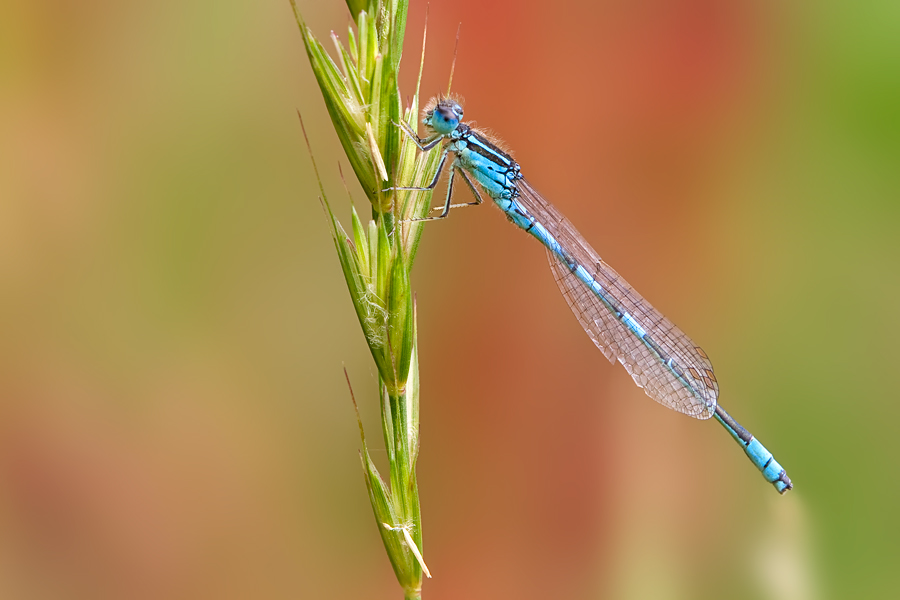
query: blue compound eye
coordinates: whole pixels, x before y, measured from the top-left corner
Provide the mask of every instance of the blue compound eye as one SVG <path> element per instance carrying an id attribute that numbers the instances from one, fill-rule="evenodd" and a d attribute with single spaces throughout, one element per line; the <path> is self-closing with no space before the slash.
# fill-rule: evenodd
<path id="1" fill-rule="evenodd" d="M 459 105 L 440 105 L 436 107 L 433 113 L 431 121 L 431 125 L 437 132 L 446 134 L 451 132 L 456 129 L 460 121 Z"/>

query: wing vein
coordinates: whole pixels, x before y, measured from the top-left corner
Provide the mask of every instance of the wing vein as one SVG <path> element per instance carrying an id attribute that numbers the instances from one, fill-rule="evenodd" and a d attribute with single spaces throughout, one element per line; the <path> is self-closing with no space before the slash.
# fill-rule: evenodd
<path id="1" fill-rule="evenodd" d="M 576 263 L 587 271 L 602 291 L 597 293 L 551 250 L 547 251 L 552 272 L 562 294 L 588 336 L 611 362 L 619 361 L 638 385 L 653 399 L 670 408 L 700 419 L 710 418 L 715 410 L 718 394 L 718 386 L 711 363 L 704 352 L 684 333 L 635 291 L 614 269 L 604 262 L 564 216 L 532 188 L 523 178 L 516 183 L 520 194 L 515 201 L 549 232 Z M 641 337 L 623 322 L 624 315 L 630 316 L 646 333 Z"/>

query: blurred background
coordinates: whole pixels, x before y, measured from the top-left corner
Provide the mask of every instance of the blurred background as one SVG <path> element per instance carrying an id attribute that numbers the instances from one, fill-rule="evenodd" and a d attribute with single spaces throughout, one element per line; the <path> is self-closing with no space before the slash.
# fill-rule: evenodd
<path id="1" fill-rule="evenodd" d="M 423 393 L 419 473 L 425 529 L 426 598 L 894 598 L 900 581 L 900 450 L 896 339 L 900 338 L 900 12 L 895 1 L 835 2 L 688 0 L 637 2 L 431 1 L 423 97 L 446 90 L 457 26 L 462 25 L 453 89 L 467 98 L 466 115 L 508 141 L 529 180 L 566 213 L 604 258 L 713 357 L 724 406 L 774 452 L 796 484 L 795 492 L 779 498 L 717 424 L 689 419 L 652 402 L 592 346 L 556 289 L 543 250 L 489 207 L 461 211 L 427 228 L 415 270 Z M 0 4 L 0 595 L 4 598 L 399 598 L 399 591 L 378 536 L 361 475 L 358 431 L 341 368 L 346 365 L 372 440 L 379 440 L 376 377 L 334 253 L 295 111 L 303 112 L 328 195 L 345 220 L 350 207 L 338 173 L 340 153 L 287 0 L 261 3 L 180 2 L 128 3 L 101 1 Z M 332 28 L 345 40 L 349 16 L 343 1 L 299 1 L 310 25 L 323 42 Z M 405 94 L 414 92 L 426 2 L 412 0 L 401 84 Z"/>

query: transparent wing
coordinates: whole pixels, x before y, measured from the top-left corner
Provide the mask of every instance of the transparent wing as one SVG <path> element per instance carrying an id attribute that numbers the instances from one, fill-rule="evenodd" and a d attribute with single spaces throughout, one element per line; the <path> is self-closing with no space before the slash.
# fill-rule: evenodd
<path id="1" fill-rule="evenodd" d="M 548 250 L 550 265 L 559 288 L 584 330 L 610 361 L 618 360 L 647 395 L 665 406 L 699 419 L 709 419 L 715 411 L 718 394 L 718 385 L 708 356 L 685 334 L 637 293 L 613 268 L 606 264 L 562 214 L 541 196 L 523 179 L 516 183 L 521 195 L 515 200 L 538 221 L 579 264 L 587 270 L 604 291 L 602 299 L 573 273 L 554 253 Z M 615 312 L 630 315 L 647 332 L 642 339 L 623 323 Z"/>

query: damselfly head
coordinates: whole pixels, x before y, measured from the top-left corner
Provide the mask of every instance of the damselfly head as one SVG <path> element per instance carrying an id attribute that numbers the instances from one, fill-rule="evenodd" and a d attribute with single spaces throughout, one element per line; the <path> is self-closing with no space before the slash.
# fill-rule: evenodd
<path id="1" fill-rule="evenodd" d="M 435 132 L 446 135 L 454 131 L 460 123 L 463 116 L 463 109 L 459 102 L 453 98 L 444 98 L 440 97 L 431 101 L 427 107 L 424 114 L 423 123 L 426 127 L 433 129 Z"/>

